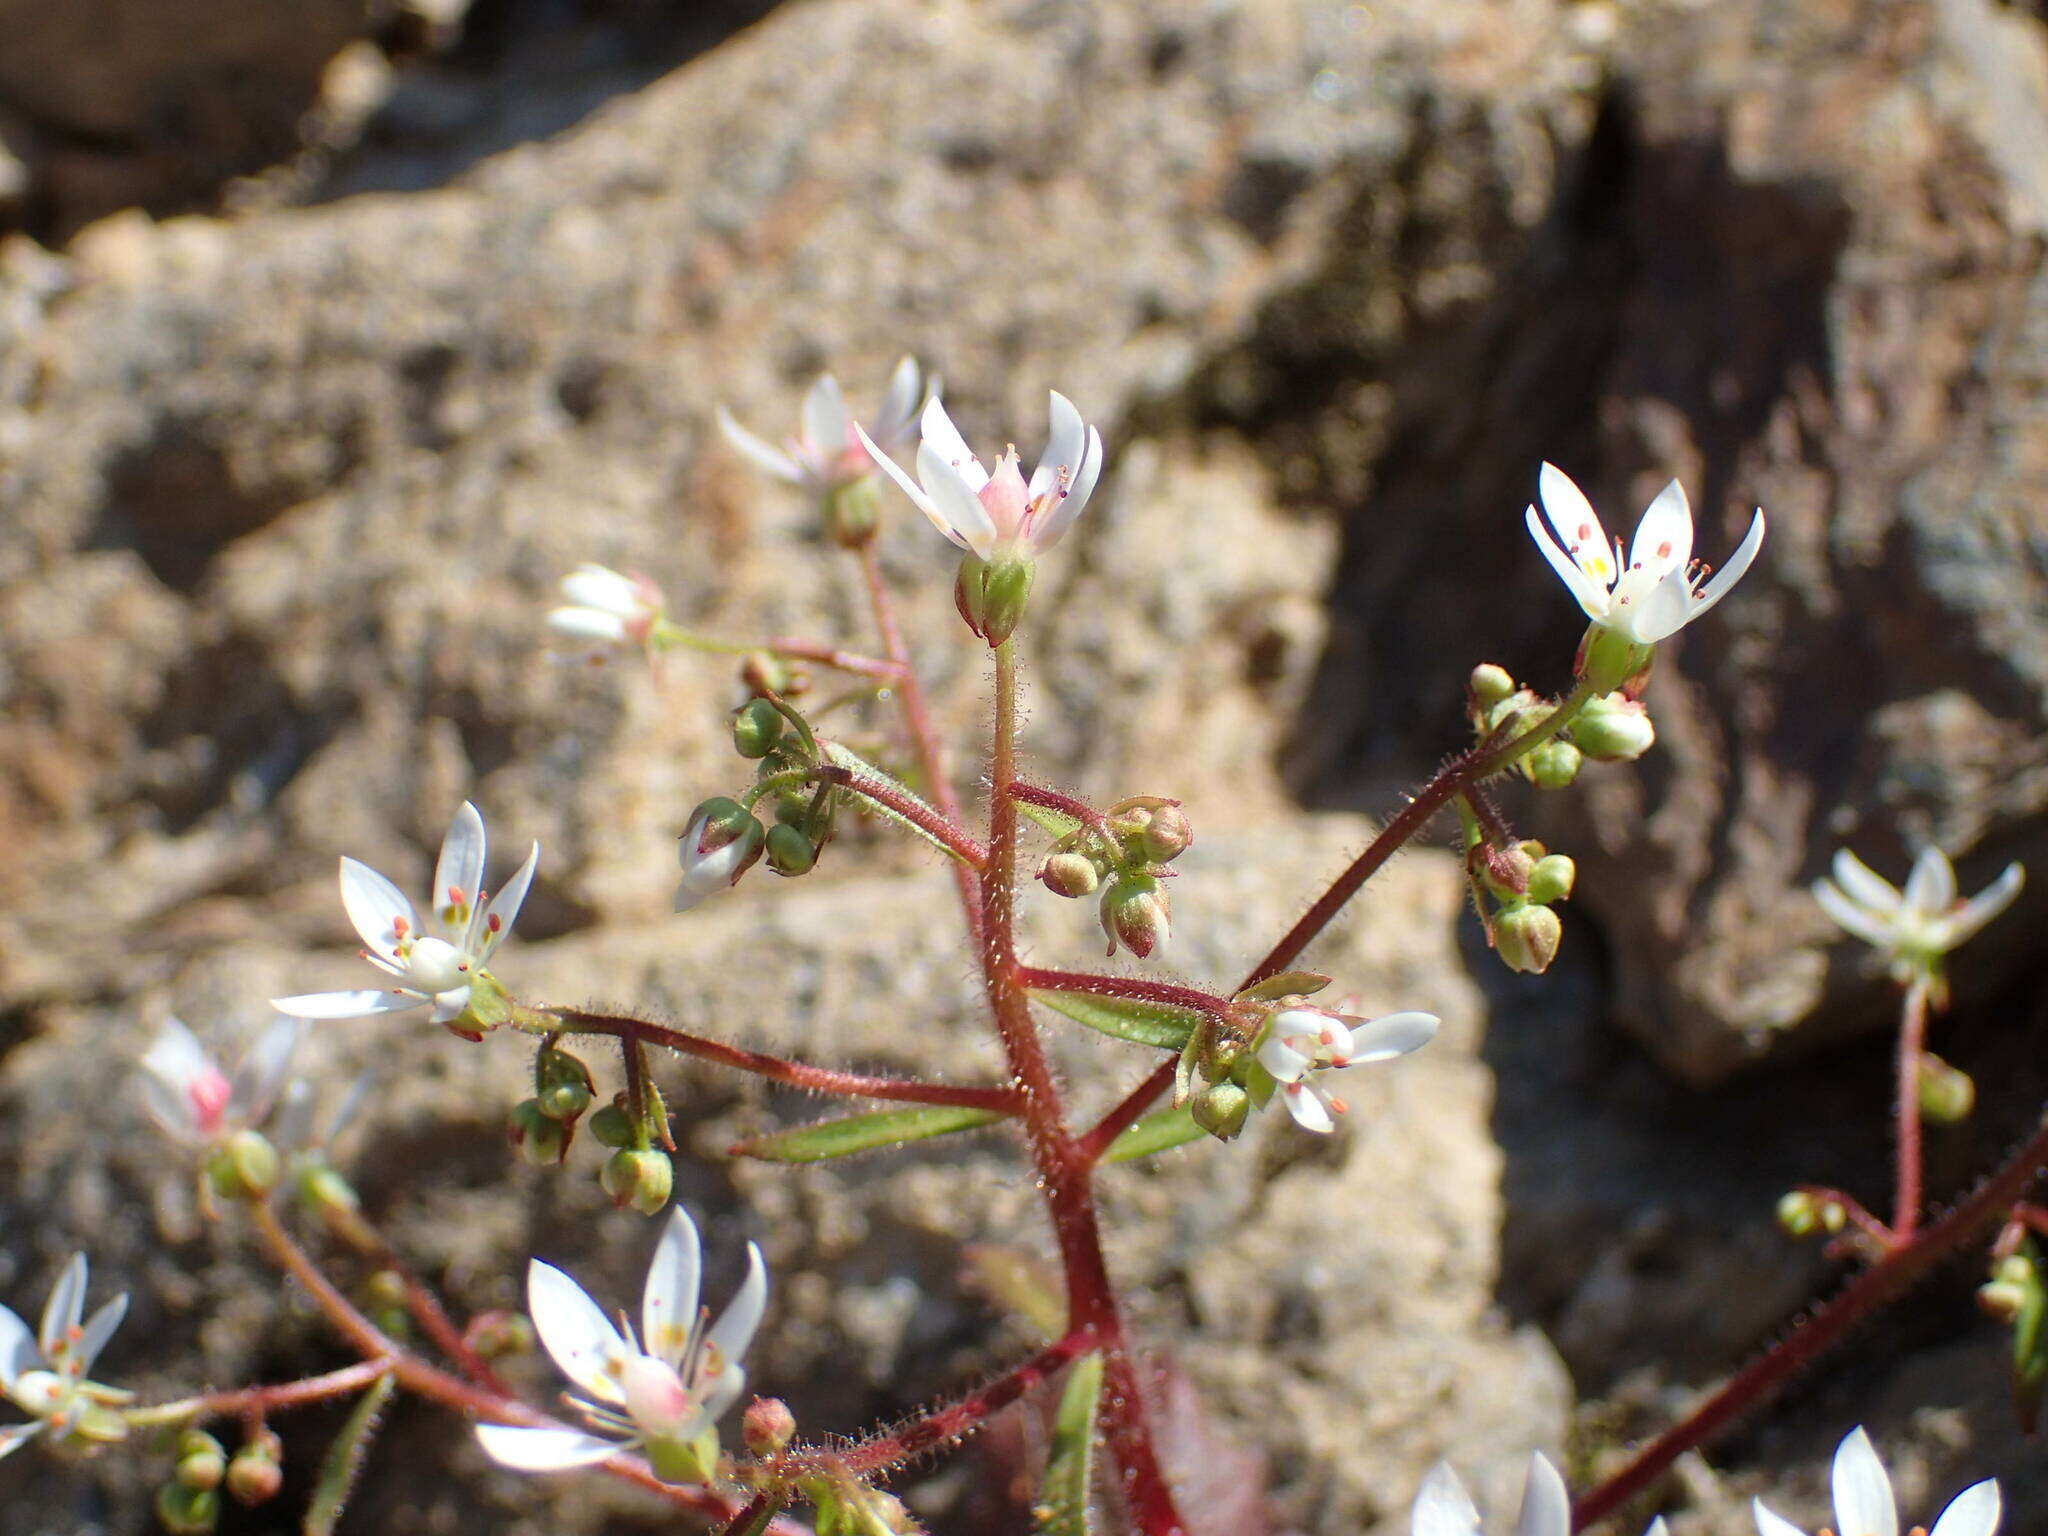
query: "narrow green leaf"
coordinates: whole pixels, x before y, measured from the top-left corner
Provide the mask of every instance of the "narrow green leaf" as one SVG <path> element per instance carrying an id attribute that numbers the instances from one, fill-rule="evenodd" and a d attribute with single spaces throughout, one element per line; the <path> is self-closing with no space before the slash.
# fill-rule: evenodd
<path id="1" fill-rule="evenodd" d="M 1193 1120 L 1190 1106 L 1156 1111 L 1140 1119 L 1115 1139 L 1104 1152 L 1102 1162 L 1123 1162 L 1145 1157 L 1191 1142 L 1206 1134 Z"/>
<path id="2" fill-rule="evenodd" d="M 733 1154 L 786 1163 L 816 1162 L 981 1127 L 1006 1118 L 1000 1112 L 956 1106 L 914 1106 L 859 1114 L 753 1138 L 734 1145 Z"/>
<path id="3" fill-rule="evenodd" d="M 360 1396 L 324 1458 L 303 1523 L 304 1536 L 332 1536 L 376 1429 L 380 1417 L 395 1388 L 395 1376 L 388 1374 L 380 1377 Z"/>
<path id="4" fill-rule="evenodd" d="M 1289 971 L 1263 980 L 1237 994 L 1237 998 L 1259 1001 L 1269 1001 L 1293 994 L 1310 995 L 1331 984 L 1329 976 L 1307 971 Z"/>
<path id="5" fill-rule="evenodd" d="M 1032 989 L 1032 997 L 1069 1018 L 1099 1032 L 1140 1044 L 1178 1051 L 1183 1050 L 1197 1025 L 1203 1021 L 1204 1015 L 1198 1011 L 1155 1002 L 1054 989 Z"/>
<path id="6" fill-rule="evenodd" d="M 825 757 L 836 766 L 873 780 L 930 811 L 934 819 L 944 821 L 943 816 L 924 799 L 895 778 L 836 741 L 828 740 L 821 744 Z M 908 830 L 952 858 L 962 859 L 959 853 L 913 821 L 877 801 L 862 796 L 863 809 L 883 817 Z"/>
<path id="7" fill-rule="evenodd" d="M 1019 799 L 1016 804 L 1019 811 L 1056 839 L 1065 838 L 1079 829 L 1083 824 L 1078 818 L 1058 810 Z"/>
<path id="8" fill-rule="evenodd" d="M 1077 1360 L 1071 1367 L 1054 1422 L 1049 1458 L 1039 1501 L 1034 1510 L 1034 1528 L 1039 1536 L 1089 1536 L 1091 1479 L 1097 1415 L 1103 1376 L 1103 1358 L 1093 1351 Z"/>

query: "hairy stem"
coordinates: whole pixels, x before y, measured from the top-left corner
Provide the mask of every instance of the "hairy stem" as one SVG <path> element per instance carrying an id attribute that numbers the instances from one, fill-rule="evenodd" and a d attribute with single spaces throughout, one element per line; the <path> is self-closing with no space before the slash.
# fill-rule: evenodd
<path id="1" fill-rule="evenodd" d="M 1229 999 L 1190 987 L 1142 978 L 1021 966 L 1017 970 L 1018 983 L 1026 988 L 1078 992 L 1094 995 L 1152 1002 L 1222 1018 L 1228 1016 Z"/>
<path id="2" fill-rule="evenodd" d="M 1924 1050 L 1928 1008 L 1927 982 L 1917 979 L 1907 988 L 1903 1002 L 1897 1048 L 1896 1165 L 1894 1216 L 1891 1231 L 1893 1242 L 1909 1241 L 1917 1229 L 1923 1198 L 1922 1122 L 1919 1081 Z"/>
<path id="3" fill-rule="evenodd" d="M 123 1410 L 122 1416 L 133 1429 L 281 1411 L 361 1391 L 395 1368 L 392 1357 L 377 1357 L 324 1374 L 295 1381 L 202 1394 L 167 1403 Z"/>
<path id="4" fill-rule="evenodd" d="M 904 794 L 891 782 L 836 764 L 821 762 L 809 771 L 808 777 L 837 785 L 865 797 L 915 825 L 952 852 L 971 874 L 985 867 L 988 852 L 957 823 L 915 797 Z"/>

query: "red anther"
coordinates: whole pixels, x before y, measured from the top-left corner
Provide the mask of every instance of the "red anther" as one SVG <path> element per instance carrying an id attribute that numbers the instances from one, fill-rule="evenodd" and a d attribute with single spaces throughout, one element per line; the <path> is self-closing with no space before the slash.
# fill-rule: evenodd
<path id="1" fill-rule="evenodd" d="M 1348 1103 L 1343 1099 L 1333 1095 L 1329 1099 L 1329 1106 L 1334 1114 L 1341 1115 L 1348 1113 Z"/>
<path id="2" fill-rule="evenodd" d="M 1351 1058 L 1347 1055 L 1342 1057 L 1333 1057 L 1331 1061 L 1331 1067 L 1335 1069 L 1342 1069 L 1349 1066 Z"/>
<path id="3" fill-rule="evenodd" d="M 1668 558 L 1672 551 L 1673 546 L 1669 539 L 1660 543 L 1657 550 L 1657 554 L 1660 559 Z"/>
<path id="4" fill-rule="evenodd" d="M 392 917 L 392 931 L 395 939 L 401 939 L 408 933 L 410 926 L 409 920 L 401 915 Z"/>
<path id="5" fill-rule="evenodd" d="M 487 916 L 487 930 L 494 934 L 500 931 L 503 925 L 501 914 L 493 912 Z"/>
<path id="6" fill-rule="evenodd" d="M 1334 1030 L 1326 1026 L 1320 1033 L 1318 1038 L 1321 1044 L 1327 1047 L 1334 1045 L 1335 1037 Z"/>
<path id="7" fill-rule="evenodd" d="M 464 894 L 460 887 L 451 885 L 448 889 L 448 893 L 450 905 L 459 907 L 465 904 Z"/>
<path id="8" fill-rule="evenodd" d="M 1582 541 L 1589 539 L 1591 537 L 1592 529 L 1590 523 L 1582 523 L 1577 530 L 1577 537 Z"/>
<path id="9" fill-rule="evenodd" d="M 51 1429 L 60 1431 L 67 1427 L 70 1419 L 69 1413 L 65 1411 L 59 1411 L 51 1414 L 47 1417 L 47 1422 Z"/>
<path id="10" fill-rule="evenodd" d="M 85 1332 L 81 1325 L 75 1323 L 67 1326 L 66 1333 L 66 1340 L 71 1344 L 76 1344 L 82 1341 Z"/>

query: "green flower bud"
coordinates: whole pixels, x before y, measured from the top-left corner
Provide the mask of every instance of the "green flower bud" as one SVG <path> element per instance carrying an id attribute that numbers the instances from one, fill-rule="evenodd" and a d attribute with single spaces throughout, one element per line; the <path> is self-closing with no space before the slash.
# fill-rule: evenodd
<path id="1" fill-rule="evenodd" d="M 1576 872 L 1575 861 L 1563 854 L 1547 854 L 1536 860 L 1530 872 L 1527 888 L 1527 899 L 1533 904 L 1545 906 L 1569 898 L 1574 887 Z"/>
<path id="2" fill-rule="evenodd" d="M 159 1521 L 170 1536 L 211 1536 L 217 1525 L 220 1509 L 219 1492 L 215 1489 L 194 1489 L 173 1481 L 159 1490 L 155 1507 Z"/>
<path id="3" fill-rule="evenodd" d="M 1581 642 L 1576 665 L 1577 675 L 1602 695 L 1621 691 L 1632 695 L 1640 693 L 1654 656 L 1654 647 L 1636 642 L 1627 636 L 1595 623 L 1587 631 Z"/>
<path id="4" fill-rule="evenodd" d="M 2006 1281 L 1994 1280 L 1979 1287 L 1976 1296 L 1979 1307 L 1988 1317 L 2002 1324 L 2010 1325 L 2017 1321 L 2028 1305 L 2031 1298 L 2027 1285 Z"/>
<path id="5" fill-rule="evenodd" d="M 765 843 L 767 865 L 777 874 L 789 877 L 801 876 L 814 867 L 818 854 L 817 846 L 797 827 L 779 823 L 767 832 Z"/>
<path id="6" fill-rule="evenodd" d="M 1059 852 L 1049 856 L 1040 869 L 1038 879 L 1055 895 L 1067 898 L 1079 898 L 1093 893 L 1099 885 L 1099 874 L 1094 861 L 1077 852 Z"/>
<path id="7" fill-rule="evenodd" d="M 254 1507 L 277 1495 L 282 1485 L 282 1442 L 275 1433 L 267 1428 L 258 1432 L 235 1453 L 227 1468 L 225 1482 L 227 1490 L 238 1503 L 246 1507 Z"/>
<path id="8" fill-rule="evenodd" d="M 1509 698 L 1516 692 L 1515 681 L 1505 669 L 1494 664 L 1484 663 L 1474 668 L 1468 680 L 1468 688 L 1475 711 L 1485 712 Z"/>
<path id="9" fill-rule="evenodd" d="M 593 1080 L 586 1064 L 576 1057 L 554 1046 L 545 1046 L 539 1053 L 536 1064 L 536 1080 L 539 1085 L 538 1100 L 541 1111 L 551 1119 L 566 1123 L 575 1121 L 590 1104 L 593 1094 Z"/>
<path id="10" fill-rule="evenodd" d="M 1200 1045 L 1198 1061 L 1203 1078 L 1212 1083 L 1220 1084 L 1232 1081 L 1248 1050 L 1248 1044 L 1241 1036 L 1227 1029 L 1212 1028 L 1205 1031 Z"/>
<path id="11" fill-rule="evenodd" d="M 1567 741 L 1552 739 L 1533 749 L 1524 761 L 1528 776 L 1539 788 L 1556 789 L 1568 787 L 1575 781 L 1582 763 L 1583 755 L 1578 747 Z"/>
<path id="12" fill-rule="evenodd" d="M 1644 705 L 1619 693 L 1610 693 L 1590 700 L 1569 726 L 1570 737 L 1587 758 L 1597 761 L 1633 761 L 1642 756 L 1655 741 L 1655 729 Z"/>
<path id="13" fill-rule="evenodd" d="M 539 1098 L 529 1098 L 517 1104 L 508 1116 L 508 1137 L 525 1162 L 538 1167 L 555 1166 L 565 1160 L 569 1145 L 569 1132 L 563 1123 L 547 1115 Z"/>
<path id="14" fill-rule="evenodd" d="M 535 1334 L 529 1319 L 521 1313 L 502 1310 L 493 1310 L 475 1315 L 467 1331 L 469 1341 L 477 1353 L 487 1361 L 531 1353 L 535 1345 Z"/>
<path id="15" fill-rule="evenodd" d="M 750 1453 L 758 1457 L 768 1457 L 780 1454 L 794 1439 L 796 1426 L 793 1414 L 786 1403 L 778 1398 L 755 1398 L 743 1413 L 742 1426 L 743 1439 Z"/>
<path id="16" fill-rule="evenodd" d="M 210 1154 L 205 1165 L 206 1174 L 213 1189 L 221 1198 L 232 1200 L 262 1200 L 276 1188 L 282 1171 L 281 1161 L 274 1147 L 257 1131 L 245 1129 L 237 1132 Z"/>
<path id="17" fill-rule="evenodd" d="M 1140 958 L 1147 958 L 1170 938 L 1170 911 L 1168 899 L 1160 880 L 1150 875 L 1122 873 L 1103 888 L 1099 916 L 1113 954 L 1119 944 Z"/>
<path id="18" fill-rule="evenodd" d="M 1549 906 L 1525 905 L 1508 907 L 1494 921 L 1493 935 L 1496 949 L 1505 964 L 1513 971 L 1540 974 L 1554 961 L 1562 940 L 1562 924 L 1556 913 Z"/>
<path id="19" fill-rule="evenodd" d="M 1144 856 L 1156 863 L 1170 862 L 1191 846 L 1194 836 L 1190 821 L 1179 806 L 1169 804 L 1156 808 L 1140 835 L 1140 849 Z"/>
<path id="20" fill-rule="evenodd" d="M 765 758 L 775 749 L 782 735 L 784 717 L 767 698 L 755 697 L 736 713 L 732 727 L 735 748 L 741 756 L 750 759 Z"/>
<path id="21" fill-rule="evenodd" d="M 1473 850 L 1471 861 L 1487 891 L 1498 900 L 1507 902 L 1519 900 L 1525 895 L 1537 855 L 1529 851 L 1532 847 L 1540 850 L 1540 845 L 1520 844 L 1504 849 L 1481 843 Z"/>
<path id="22" fill-rule="evenodd" d="M 1781 1229 L 1790 1236 L 1797 1238 L 1809 1237 L 1819 1226 L 1819 1217 L 1816 1202 L 1808 1192 L 1794 1189 L 1781 1197 L 1776 1207 L 1776 1220 Z"/>
<path id="23" fill-rule="evenodd" d="M 1242 1132 L 1252 1108 L 1251 1094 L 1234 1083 L 1225 1082 L 1211 1085 L 1195 1095 L 1191 1102 L 1190 1113 L 1196 1124 L 1213 1137 L 1226 1141 L 1232 1140 Z"/>
<path id="24" fill-rule="evenodd" d="M 603 1166 L 600 1177 L 601 1185 L 619 1208 L 630 1206 L 643 1215 L 655 1215 L 668 1205 L 673 1186 L 673 1164 L 665 1152 L 649 1149 L 623 1149 L 613 1153 Z"/>
<path id="25" fill-rule="evenodd" d="M 615 1102 L 604 1106 L 591 1115 L 588 1125 L 590 1133 L 600 1144 L 614 1148 L 630 1147 L 634 1141 L 634 1128 L 630 1117 L 623 1106 Z"/>
<path id="26" fill-rule="evenodd" d="M 1965 1121 L 1974 1110 L 1975 1092 L 1972 1076 L 1926 1051 L 1919 1060 L 1918 1093 L 1922 1115 L 1930 1124 L 1951 1125 Z"/>
<path id="27" fill-rule="evenodd" d="M 185 1432 L 180 1438 L 174 1472 L 175 1481 L 186 1489 L 209 1490 L 219 1486 L 224 1478 L 227 1462 L 225 1450 L 218 1440 L 206 1432 L 194 1429 Z"/>
<path id="28" fill-rule="evenodd" d="M 1011 636 L 1024 613 L 1034 575 L 1033 563 L 1027 556 L 1001 553 L 995 562 L 986 562 L 971 553 L 963 558 L 956 581 L 956 605 L 971 630 L 994 647 L 1002 644 Z"/>
<path id="29" fill-rule="evenodd" d="M 873 538 L 879 523 L 881 500 L 875 475 L 867 474 L 839 485 L 825 495 L 822 509 L 828 535 L 843 548 L 858 549 Z"/>

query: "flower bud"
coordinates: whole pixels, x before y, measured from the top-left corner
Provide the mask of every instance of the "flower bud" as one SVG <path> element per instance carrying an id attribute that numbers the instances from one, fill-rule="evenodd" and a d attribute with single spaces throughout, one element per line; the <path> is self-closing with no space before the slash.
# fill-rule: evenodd
<path id="1" fill-rule="evenodd" d="M 405 1277 L 395 1269 L 383 1268 L 372 1272 L 363 1283 L 363 1296 L 367 1305 L 378 1309 L 403 1309 L 409 1301 L 409 1293 Z"/>
<path id="2" fill-rule="evenodd" d="M 1243 1088 L 1234 1083 L 1225 1082 L 1211 1085 L 1193 1097 L 1189 1111 L 1195 1123 L 1212 1136 L 1225 1141 L 1233 1140 L 1243 1130 L 1252 1107 L 1250 1094 Z"/>
<path id="3" fill-rule="evenodd" d="M 1515 694 L 1516 686 L 1510 674 L 1502 667 L 1488 662 L 1474 668 L 1468 680 L 1468 688 L 1475 711 L 1486 712 Z"/>
<path id="4" fill-rule="evenodd" d="M 1653 745 L 1655 738 L 1654 726 L 1643 704 L 1620 693 L 1611 693 L 1590 699 L 1569 727 L 1571 738 L 1587 758 L 1597 761 L 1632 761 L 1638 759 Z"/>
<path id="5" fill-rule="evenodd" d="M 1113 955 L 1119 943 L 1139 958 L 1147 958 L 1170 938 L 1170 915 L 1168 899 L 1160 881 L 1151 875 L 1122 873 L 1102 889 L 1099 915 Z"/>
<path id="6" fill-rule="evenodd" d="M 555 1047 L 543 1047 L 536 1064 L 536 1078 L 540 1088 L 537 1096 L 541 1112 L 551 1119 L 565 1124 L 574 1122 L 589 1107 L 593 1094 L 593 1080 L 586 1064 L 574 1056 Z"/>
<path id="7" fill-rule="evenodd" d="M 563 1123 L 547 1115 L 539 1099 L 530 1097 L 516 1104 L 508 1119 L 508 1137 L 525 1162 L 537 1167 L 555 1166 L 564 1161 L 568 1152 L 569 1134 Z"/>
<path id="8" fill-rule="evenodd" d="M 836 486 L 824 496 L 822 509 L 827 532 L 834 542 L 843 548 L 858 549 L 872 539 L 878 526 L 881 506 L 879 490 L 874 474 L 865 474 Z"/>
<path id="9" fill-rule="evenodd" d="M 302 1208 L 326 1221 L 345 1220 L 353 1217 L 360 1207 L 360 1199 L 344 1177 L 322 1159 L 307 1158 L 298 1161 L 295 1171 L 295 1189 Z"/>
<path id="10" fill-rule="evenodd" d="M 793 1414 L 786 1403 L 778 1398 L 755 1398 L 743 1413 L 742 1430 L 744 1442 L 751 1453 L 759 1458 L 777 1455 L 789 1445 L 795 1436 L 796 1424 Z"/>
<path id="11" fill-rule="evenodd" d="M 2029 1303 L 2031 1293 L 2026 1285 L 2004 1280 L 1993 1280 L 1979 1287 L 1976 1293 L 1978 1305 L 1985 1315 L 1997 1322 L 2008 1325 L 2016 1322 Z"/>
<path id="12" fill-rule="evenodd" d="M 634 1142 L 634 1126 L 623 1105 L 613 1102 L 602 1107 L 591 1115 L 588 1125 L 590 1133 L 600 1144 L 614 1148 L 629 1148 Z"/>
<path id="13" fill-rule="evenodd" d="M 1810 1236 L 1817 1229 L 1819 1222 L 1818 1210 L 1813 1196 L 1802 1190 L 1792 1190 L 1782 1196 L 1776 1206 L 1776 1220 L 1781 1229 L 1789 1236 L 1799 1238 Z"/>
<path id="14" fill-rule="evenodd" d="M 612 1154 L 603 1166 L 600 1177 L 601 1185 L 620 1209 L 630 1205 L 642 1215 L 655 1215 L 668 1205 L 673 1186 L 673 1164 L 665 1153 L 649 1149 L 623 1149 Z"/>
<path id="15" fill-rule="evenodd" d="M 730 798 L 716 797 L 699 804 L 681 836 L 679 854 L 683 878 L 675 900 L 675 911 L 686 911 L 707 896 L 733 886 L 761 855 L 766 839 L 765 829 L 751 811 Z"/>
<path id="16" fill-rule="evenodd" d="M 207 1160 L 206 1171 L 213 1190 L 224 1200 L 262 1200 L 276 1188 L 281 1174 L 281 1160 L 272 1144 L 257 1131 L 243 1128 L 216 1148 Z"/>
<path id="17" fill-rule="evenodd" d="M 217 1488 L 223 1480 L 227 1462 L 226 1454 L 219 1440 L 204 1431 L 193 1429 L 185 1432 L 179 1440 L 174 1475 L 176 1483 L 187 1489 L 206 1490 Z"/>
<path id="18" fill-rule="evenodd" d="M 219 1492 L 215 1489 L 194 1489 L 174 1481 L 160 1489 L 155 1505 L 159 1521 L 169 1536 L 211 1536 L 217 1525 L 220 1509 Z"/>
<path id="19" fill-rule="evenodd" d="M 520 1313 L 498 1308 L 474 1315 L 465 1332 L 466 1339 L 478 1355 L 488 1361 L 530 1353 L 535 1345 L 535 1332 L 528 1318 Z"/>
<path id="20" fill-rule="evenodd" d="M 1170 862 L 1191 846 L 1194 835 L 1190 821 L 1178 805 L 1168 804 L 1156 808 L 1140 835 L 1140 849 L 1147 858 L 1156 863 Z"/>
<path id="21" fill-rule="evenodd" d="M 1504 902 L 1519 899 L 1526 894 L 1536 856 L 1529 850 L 1540 845 L 1514 845 L 1505 849 L 1483 842 L 1474 849 L 1472 860 L 1482 882 L 1491 895 Z"/>
<path id="22" fill-rule="evenodd" d="M 817 846 L 798 827 L 780 823 L 767 831 L 765 843 L 767 862 L 773 873 L 787 877 L 801 876 L 814 867 L 818 854 Z"/>
<path id="23" fill-rule="evenodd" d="M 795 696 L 804 690 L 806 680 L 802 669 L 793 663 L 766 651 L 756 651 L 748 654 L 741 666 L 741 682 L 752 695 L 772 694 L 786 698 Z"/>
<path id="24" fill-rule="evenodd" d="M 956 606 L 971 630 L 994 647 L 1003 644 L 1011 636 L 1024 613 L 1034 575 L 1033 561 L 1019 553 L 1000 554 L 993 563 L 970 554 L 963 558 L 956 581 Z"/>
<path id="25" fill-rule="evenodd" d="M 1561 854 L 1546 854 L 1535 861 L 1530 873 L 1527 886 L 1527 899 L 1533 904 L 1546 906 L 1569 897 L 1575 884 L 1576 867 L 1573 859 Z"/>
<path id="26" fill-rule="evenodd" d="M 756 697 L 740 708 L 733 720 L 733 735 L 735 748 L 741 756 L 750 759 L 766 758 L 774 749 L 782 736 L 784 717 L 767 698 Z"/>
<path id="27" fill-rule="evenodd" d="M 1938 1125 L 1956 1124 L 1968 1119 L 1974 1108 L 1975 1092 L 1973 1079 L 1968 1073 L 1946 1062 L 1931 1052 L 1926 1052 L 1920 1057 L 1918 1071 L 1918 1094 L 1922 1115 L 1930 1123 Z"/>
<path id="28" fill-rule="evenodd" d="M 239 1448 L 228 1465 L 225 1478 L 226 1490 L 244 1507 L 254 1507 L 277 1495 L 283 1483 L 281 1442 L 273 1431 L 264 1429 Z"/>
<path id="29" fill-rule="evenodd" d="M 1530 752 L 1525 762 L 1529 778 L 1540 788 L 1557 789 L 1568 787 L 1575 781 L 1581 766 L 1583 755 L 1578 747 L 1567 741 L 1553 739 L 1542 744 Z"/>
<path id="30" fill-rule="evenodd" d="M 1198 1049 L 1198 1062 L 1203 1078 L 1212 1083 L 1221 1084 L 1232 1080 L 1248 1049 L 1248 1042 L 1235 1032 L 1225 1029 L 1205 1030 Z"/>
<path id="31" fill-rule="evenodd" d="M 1093 893 L 1099 885 L 1099 874 L 1093 860 L 1075 851 L 1050 854 L 1040 869 L 1038 879 L 1055 895 L 1067 898 L 1079 898 Z"/>
<path id="32" fill-rule="evenodd" d="M 1493 933 L 1495 947 L 1503 961 L 1512 971 L 1540 974 L 1554 961 L 1562 940 L 1562 923 L 1553 910 L 1546 906 L 1524 904 L 1507 908 L 1495 919 Z"/>
<path id="33" fill-rule="evenodd" d="M 1575 665 L 1577 675 L 1602 695 L 1619 691 L 1631 697 L 1638 696 L 1645 684 L 1654 654 L 1654 646 L 1639 643 L 1618 631 L 1594 623 L 1587 631 L 1581 642 Z"/>

